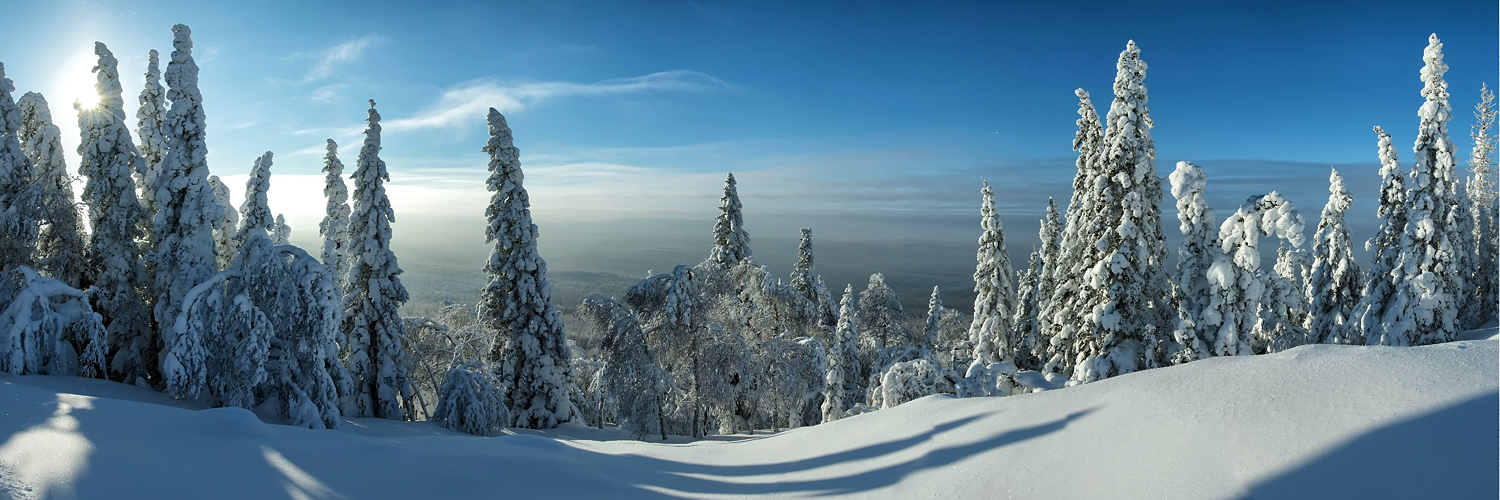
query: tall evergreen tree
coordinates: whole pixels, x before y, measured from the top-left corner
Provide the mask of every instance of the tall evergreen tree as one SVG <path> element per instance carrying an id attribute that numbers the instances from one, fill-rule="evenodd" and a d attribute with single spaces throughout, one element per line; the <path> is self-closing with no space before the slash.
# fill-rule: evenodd
<path id="1" fill-rule="evenodd" d="M 1064 228 L 1061 216 L 1057 210 L 1055 201 L 1049 196 L 1048 206 L 1039 232 L 1040 244 L 1038 251 L 1039 267 L 1036 273 L 1036 302 L 1031 335 L 1031 357 L 1035 359 L 1036 366 L 1029 369 L 1043 370 L 1051 357 L 1050 340 L 1047 329 L 1043 325 L 1042 319 L 1056 288 L 1057 277 L 1053 273 L 1053 268 L 1057 266 L 1062 252 L 1060 247 Z"/>
<path id="2" fill-rule="evenodd" d="M 1014 363 L 1017 346 L 1014 340 L 1014 313 L 1015 309 L 1014 272 L 1005 249 L 1003 225 L 995 206 L 994 193 L 986 181 L 982 181 L 981 227 L 982 231 L 978 244 L 976 269 L 973 275 L 975 298 L 973 318 L 969 332 L 970 340 L 974 346 L 974 363 L 988 364 L 994 362 Z"/>
<path id="3" fill-rule="evenodd" d="M 1379 172 L 1382 178 L 1377 216 L 1381 220 L 1376 235 L 1365 243 L 1365 248 L 1372 253 L 1372 264 L 1360 294 L 1361 298 L 1354 310 L 1349 330 L 1341 336 L 1353 343 L 1367 343 L 1372 339 L 1378 339 L 1384 336 L 1384 325 L 1382 321 L 1388 300 L 1394 291 L 1398 274 L 1396 268 L 1400 259 L 1402 234 L 1408 220 L 1406 200 L 1405 177 L 1400 167 L 1398 155 L 1388 134 L 1377 125 L 1374 129 L 1378 137 L 1378 155 L 1382 166 Z"/>
<path id="4" fill-rule="evenodd" d="M 1369 344 L 1396 345 L 1422 345 L 1453 340 L 1457 332 L 1456 315 L 1465 280 L 1456 267 L 1465 263 L 1456 244 L 1467 237 L 1468 227 L 1459 227 L 1454 207 L 1466 208 L 1467 204 L 1460 204 L 1453 154 L 1454 146 L 1447 136 L 1447 123 L 1451 118 L 1446 81 L 1442 80 L 1448 66 L 1443 62 L 1442 45 L 1434 33 L 1424 53 L 1425 65 L 1421 72 L 1425 102 L 1419 110 L 1420 124 L 1414 147 L 1415 162 L 1411 173 L 1406 202 L 1408 219 L 1402 235 L 1400 257 L 1395 266 L 1395 288 L 1385 306 L 1380 334 L 1366 339 Z"/>
<path id="5" fill-rule="evenodd" d="M 141 292 L 149 287 L 137 240 L 145 220 L 145 212 L 136 195 L 136 186 L 131 177 L 143 163 L 124 124 L 125 116 L 117 60 L 103 43 L 95 43 L 97 57 L 95 90 L 99 98 L 97 106 L 85 108 L 75 101 L 81 134 L 79 173 L 86 178 L 83 197 L 89 207 L 90 233 L 87 254 L 87 269 L 83 285 L 97 287 L 93 300 L 94 310 L 103 317 L 110 345 L 110 369 L 128 383 L 160 380 L 157 358 L 161 344 L 151 324 L 151 314 L 144 304 Z"/>
<path id="6" fill-rule="evenodd" d="M 751 256 L 750 237 L 744 229 L 742 206 L 737 193 L 736 181 L 732 173 L 728 173 L 725 182 L 724 193 L 721 199 L 721 214 L 717 217 L 714 229 L 714 244 L 709 260 L 724 268 L 730 267 Z"/>
<path id="7" fill-rule="evenodd" d="M 851 285 L 846 285 L 846 289 L 840 302 L 840 311 L 833 337 L 828 350 L 828 367 L 825 380 L 823 411 L 823 423 L 841 418 L 851 402 L 864 400 L 863 394 L 859 394 L 859 352 L 854 292 Z"/>
<path id="8" fill-rule="evenodd" d="M 152 48 L 149 53 L 143 88 L 138 98 L 140 105 L 137 112 L 137 136 L 140 140 L 139 149 L 144 160 L 142 164 L 146 170 L 154 168 L 165 158 L 169 143 L 163 132 L 166 110 L 165 102 L 167 93 L 161 84 L 161 72 L 159 68 L 159 53 Z M 137 172 L 144 180 L 147 172 Z"/>
<path id="9" fill-rule="evenodd" d="M 350 351 L 346 359 L 354 387 L 351 403 L 344 412 L 352 416 L 394 419 L 412 418 L 411 389 L 405 369 L 403 345 L 404 327 L 399 315 L 399 307 L 410 297 L 398 277 L 402 272 L 390 247 L 394 214 L 383 185 L 389 178 L 385 162 L 378 157 L 381 147 L 380 117 L 371 99 L 365 136 L 353 177 L 354 189 L 349 238 L 351 262 L 343 298 L 343 314 L 341 330 L 349 342 Z M 267 210 L 265 214 L 246 215 L 241 227 L 263 227 L 271 223 Z"/>
<path id="10" fill-rule="evenodd" d="M 1201 167 L 1186 161 L 1180 161 L 1170 177 L 1183 239 L 1178 251 L 1179 259 L 1174 285 L 1177 305 L 1178 320 L 1174 335 L 1176 342 L 1184 347 L 1172 359 L 1179 363 L 1201 359 L 1212 355 L 1214 333 L 1203 328 L 1201 316 L 1209 303 L 1210 289 L 1207 272 L 1220 252 L 1215 212 L 1208 206 L 1204 196 L 1206 177 Z"/>
<path id="11" fill-rule="evenodd" d="M 814 309 L 813 314 L 817 326 L 832 328 L 837 320 L 837 312 L 832 302 L 830 293 L 820 276 L 815 273 L 812 237 L 812 230 L 808 228 L 802 228 L 798 251 L 798 260 L 791 275 L 790 285 L 804 297 Z"/>
<path id="12" fill-rule="evenodd" d="M 205 121 L 201 94 L 198 89 L 198 68 L 192 57 L 191 31 L 186 25 L 173 25 L 174 47 L 165 75 L 169 89 L 167 96 L 172 102 L 161 127 L 168 149 L 160 164 L 147 168 L 145 190 L 151 211 L 150 238 L 146 261 L 148 272 L 154 275 L 155 288 L 154 313 L 158 325 L 171 326 L 180 311 L 183 296 L 196 285 L 205 281 L 218 271 L 214 233 L 224 218 L 209 181 L 209 170 L 206 162 Z"/>
<path id="13" fill-rule="evenodd" d="M 272 151 L 267 151 L 253 163 L 252 169 L 247 178 L 245 190 L 245 198 L 240 207 L 240 222 L 238 238 L 242 244 L 252 230 L 257 229 L 269 235 L 273 230 L 275 223 L 272 213 L 268 206 L 268 192 L 270 188 L 271 168 L 273 164 L 273 155 Z"/>
<path id="14" fill-rule="evenodd" d="M 1262 305 L 1268 279 L 1262 268 L 1258 240 L 1261 235 L 1275 235 L 1299 247 L 1303 244 L 1303 221 L 1293 206 L 1275 191 L 1268 194 L 1251 197 L 1221 225 L 1219 237 L 1221 251 L 1209 269 L 1210 300 L 1201 314 L 1199 328 L 1212 338 L 1212 354 L 1219 356 L 1253 355 L 1252 345 L 1255 333 L 1271 331 L 1268 325 L 1262 323 Z"/>
<path id="15" fill-rule="evenodd" d="M 292 228 L 287 223 L 283 214 L 277 214 L 274 220 L 271 232 L 271 236 L 273 244 L 278 246 L 283 245 L 291 245 L 290 236 L 292 232 Z"/>
<path id="16" fill-rule="evenodd" d="M 493 107 L 487 116 L 490 138 L 482 150 L 490 154 L 488 189 L 494 193 L 486 213 L 489 222 L 485 239 L 495 245 L 485 267 L 489 280 L 481 295 L 479 311 L 482 324 L 499 335 L 490 359 L 501 364 L 501 383 L 510 390 L 507 400 L 515 426 L 523 428 L 552 428 L 573 418 L 572 405 L 568 397 L 567 385 L 571 379 L 571 355 L 558 311 L 552 300 L 545 261 L 538 255 L 536 245 L 537 227 L 532 220 L 517 149 L 505 118 Z"/>
<path id="17" fill-rule="evenodd" d="M 1080 361 L 1072 377 L 1085 383 L 1154 366 L 1163 358 L 1170 290 L 1164 269 L 1165 247 L 1159 221 L 1160 181 L 1156 174 L 1154 144 L 1149 131 L 1152 126 L 1144 80 L 1147 67 L 1133 41 L 1120 54 L 1114 86 L 1115 96 L 1106 119 L 1109 126 L 1104 137 L 1096 192 L 1100 210 L 1097 216 L 1108 226 L 1100 238 L 1092 240 L 1101 252 L 1099 260 L 1090 262 L 1082 280 L 1080 299 L 1087 308 L 1081 336 L 1074 340 Z"/>
<path id="18" fill-rule="evenodd" d="M 1471 131 L 1473 146 L 1469 162 L 1471 175 L 1468 181 L 1466 190 L 1470 198 L 1471 216 L 1474 226 L 1472 237 L 1474 244 L 1472 252 L 1473 265 L 1468 277 L 1473 283 L 1472 300 L 1464 313 L 1467 326 L 1474 327 L 1495 319 L 1497 312 L 1497 291 L 1500 287 L 1500 270 L 1497 266 L 1497 254 L 1500 250 L 1500 241 L 1497 237 L 1497 214 L 1500 210 L 1497 200 L 1496 157 L 1496 137 L 1491 133 L 1496 121 L 1495 93 L 1483 85 L 1480 94 L 1480 101 L 1475 108 L 1475 121 Z"/>
<path id="19" fill-rule="evenodd" d="M 1039 325 L 1037 319 L 1039 303 L 1039 282 L 1043 267 L 1040 250 L 1034 246 L 1028 258 L 1028 267 L 1017 274 L 1017 300 L 1014 320 L 1015 330 L 1013 337 L 1016 343 L 1014 351 L 1015 364 L 1019 369 L 1037 370 L 1041 367 L 1033 353 L 1037 344 Z M 929 324 L 935 320 L 929 315 Z"/>
<path id="20" fill-rule="evenodd" d="M 1098 258 L 1097 242 L 1103 231 L 1103 220 L 1097 216 L 1101 209 L 1096 193 L 1100 157 L 1103 151 L 1103 126 L 1088 93 L 1081 88 L 1074 92 L 1079 98 L 1078 120 L 1073 149 L 1079 153 L 1076 163 L 1077 168 L 1056 262 L 1047 272 L 1052 281 L 1052 289 L 1043 304 L 1039 322 L 1048 341 L 1043 370 L 1049 372 L 1071 374 L 1077 359 L 1076 341 L 1083 333 L 1083 318 L 1088 312 L 1080 300 L 1083 274 Z"/>
<path id="21" fill-rule="evenodd" d="M 80 287 L 83 277 L 86 244 L 75 196 L 67 169 L 59 128 L 53 123 L 48 103 L 40 93 L 28 92 L 17 103 L 22 119 L 20 133 L 23 151 L 33 163 L 35 183 L 41 190 L 40 204 L 42 225 L 37 244 L 37 258 L 41 271 L 72 287 Z"/>
<path id="22" fill-rule="evenodd" d="M 327 198 L 324 218 L 319 226 L 319 232 L 323 240 L 321 260 L 332 272 L 336 281 L 343 282 L 348 268 L 348 237 L 350 210 L 348 202 L 348 191 L 342 176 L 344 167 L 337 155 L 337 144 L 331 139 L 327 139 L 325 162 L 322 172 L 326 172 L 324 194 Z"/>
<path id="23" fill-rule="evenodd" d="M 220 206 L 220 212 L 223 216 L 220 227 L 214 231 L 214 236 L 217 259 L 217 266 L 220 270 L 229 268 L 239 250 L 238 239 L 239 212 L 232 205 L 230 188 L 226 185 L 216 176 L 210 176 L 208 180 L 214 194 L 215 202 Z"/>
<path id="24" fill-rule="evenodd" d="M 32 160 L 24 154 L 18 134 L 22 124 L 21 112 L 12 97 L 14 86 L 11 80 L 5 76 L 3 65 L 0 65 L 0 270 L 8 271 L 18 266 L 33 266 L 39 228 L 37 204 L 39 198 L 37 190 L 31 188 L 34 176 Z"/>
<path id="25" fill-rule="evenodd" d="M 1345 222 L 1345 216 L 1354 199 L 1344 187 L 1343 178 L 1333 169 L 1330 175 L 1330 197 L 1324 208 L 1314 240 L 1313 253 L 1314 261 L 1307 289 L 1310 302 L 1309 342 L 1317 343 L 1354 344 L 1363 339 L 1349 336 L 1350 329 L 1345 327 L 1359 301 L 1363 277 L 1358 263 L 1353 256 L 1350 232 Z"/>

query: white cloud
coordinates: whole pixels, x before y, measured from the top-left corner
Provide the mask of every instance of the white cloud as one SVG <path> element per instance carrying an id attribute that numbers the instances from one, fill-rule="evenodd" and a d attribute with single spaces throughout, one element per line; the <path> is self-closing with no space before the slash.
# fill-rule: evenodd
<path id="1" fill-rule="evenodd" d="M 352 39 L 337 45 L 309 55 L 317 60 L 303 78 L 303 82 L 309 82 L 332 76 L 335 65 L 356 60 L 367 50 L 390 40 L 379 35 L 369 35 Z"/>
<path id="2" fill-rule="evenodd" d="M 347 87 L 347 84 L 333 84 L 319 87 L 307 98 L 312 101 L 327 104 L 332 104 L 342 98 L 341 90 Z"/>
<path id="3" fill-rule="evenodd" d="M 514 112 L 549 99 L 574 96 L 602 96 L 632 93 L 675 91 L 703 92 L 735 86 L 710 75 L 690 70 L 671 70 L 635 77 L 605 80 L 592 83 L 558 82 L 531 82 L 503 84 L 492 78 L 470 81 L 443 92 L 437 103 L 414 116 L 384 121 L 383 126 L 388 130 L 435 128 L 447 128 L 463 123 L 479 122 L 488 108 L 493 107 L 504 113 Z"/>

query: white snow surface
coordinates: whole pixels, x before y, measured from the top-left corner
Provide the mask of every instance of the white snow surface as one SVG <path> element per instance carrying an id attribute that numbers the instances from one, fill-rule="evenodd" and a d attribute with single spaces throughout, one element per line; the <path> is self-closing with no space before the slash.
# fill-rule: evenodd
<path id="1" fill-rule="evenodd" d="M 930 396 L 892 408 L 774 434 L 718 436 L 694 443 L 675 436 L 667 443 L 634 441 L 618 429 L 595 430 L 571 423 L 548 431 L 511 431 L 496 437 L 470 436 L 428 423 L 349 418 L 341 431 L 313 430 L 263 423 L 250 411 L 234 408 L 206 409 L 131 386 L 90 379 L 49 376 L 0 376 L 0 496 L 19 498 L 672 498 L 809 497 L 914 498 L 1497 498 L 1500 397 L 1496 329 L 1464 332 L 1466 340 L 1423 347 L 1309 345 L 1270 355 L 1214 358 L 1131 374 L 1065 389 L 1000 398 L 955 399 L 945 395 Z"/>

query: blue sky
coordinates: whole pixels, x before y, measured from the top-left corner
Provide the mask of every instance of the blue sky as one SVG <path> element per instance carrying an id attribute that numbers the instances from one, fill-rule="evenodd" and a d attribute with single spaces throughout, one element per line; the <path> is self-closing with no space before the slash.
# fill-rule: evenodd
<path id="1" fill-rule="evenodd" d="M 431 243 L 446 234 L 477 248 L 484 203 L 484 108 L 500 107 L 513 126 L 542 230 L 593 220 L 679 219 L 693 221 L 662 240 L 702 234 L 704 256 L 723 174 L 733 169 L 739 178 L 750 230 L 764 241 L 795 240 L 797 227 L 811 225 L 831 239 L 937 240 L 968 247 L 977 235 L 978 178 L 988 178 L 998 191 L 1015 255 L 1024 255 L 1047 195 L 1067 204 L 1077 87 L 1093 93 L 1101 114 L 1107 109 L 1116 58 L 1127 40 L 1135 39 L 1146 61 L 1160 176 L 1184 158 L 1206 166 L 1211 200 L 1223 214 L 1249 195 L 1280 188 L 1312 221 L 1326 199 L 1327 167 L 1344 169 L 1360 210 L 1373 214 L 1376 124 L 1390 130 L 1408 162 L 1419 103 L 1421 52 L 1433 31 L 1443 39 L 1455 117 L 1449 128 L 1466 158 L 1472 110 L 1481 82 L 1495 83 L 1498 67 L 1495 2 L 1135 2 L 610 2 L 469 2 L 431 6 L 408 2 L 91 2 L 59 0 L 13 3 L 0 59 L 19 89 L 47 93 L 71 148 L 77 142 L 70 95 L 90 85 L 91 42 L 104 41 L 120 59 L 131 125 L 148 49 L 170 52 L 170 26 L 180 22 L 193 28 L 208 121 L 209 168 L 236 183 L 262 150 L 276 152 L 271 207 L 291 217 L 295 241 L 312 242 L 321 207 L 319 172 L 323 139 L 338 139 L 346 164 L 354 163 L 367 98 L 377 100 L 386 125 L 383 156 L 390 165 L 398 227 Z M 400 225 L 402 213 L 455 224 Z M 1166 199 L 1168 234 L 1176 226 Z M 561 259 L 584 268 L 587 257 Z"/>

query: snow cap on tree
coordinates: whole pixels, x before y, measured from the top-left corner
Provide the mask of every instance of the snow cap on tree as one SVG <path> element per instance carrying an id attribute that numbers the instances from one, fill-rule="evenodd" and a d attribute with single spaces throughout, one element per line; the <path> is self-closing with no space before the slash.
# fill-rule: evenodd
<path id="1" fill-rule="evenodd" d="M 482 324 L 499 335 L 490 359 L 500 365 L 501 384 L 509 391 L 506 399 L 515 426 L 522 428 L 552 428 L 573 418 L 572 404 L 568 397 L 568 384 L 572 381 L 571 357 L 559 313 L 552 299 L 546 264 L 537 251 L 536 242 L 538 231 L 529 211 L 529 195 L 524 187 L 518 149 L 514 145 L 511 130 L 502 114 L 491 107 L 487 116 L 490 138 L 482 150 L 490 155 L 488 189 L 494 193 L 486 212 L 487 219 L 486 240 L 495 244 L 485 267 L 489 282 L 481 293 L 479 312 Z"/>
<path id="2" fill-rule="evenodd" d="M 737 193 L 736 181 L 732 173 L 728 173 L 725 181 L 724 194 L 721 199 L 721 214 L 717 217 L 714 229 L 714 244 L 709 260 L 717 263 L 722 267 L 730 267 L 751 255 L 750 238 L 744 227 L 741 203 Z"/>

